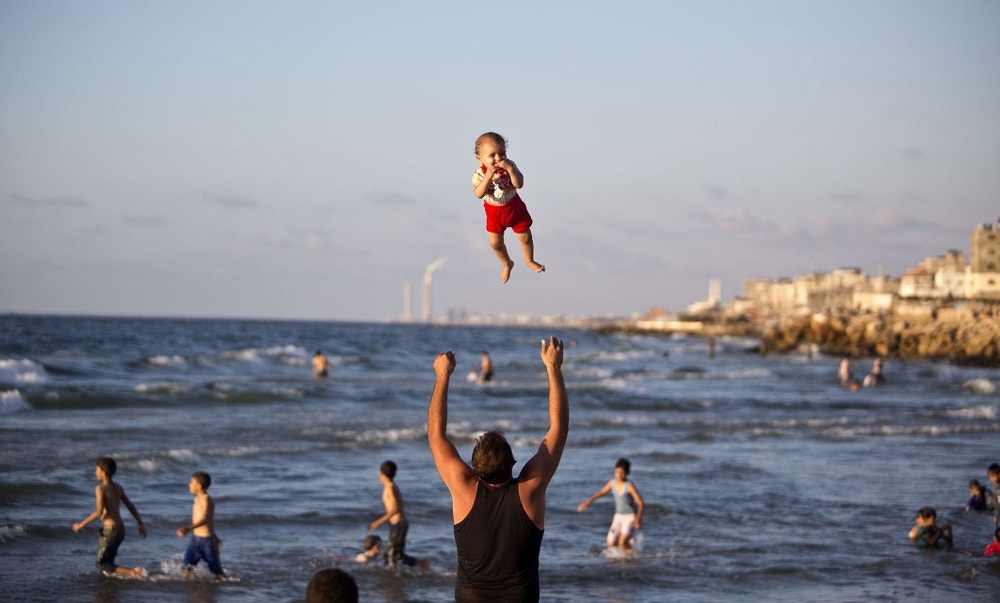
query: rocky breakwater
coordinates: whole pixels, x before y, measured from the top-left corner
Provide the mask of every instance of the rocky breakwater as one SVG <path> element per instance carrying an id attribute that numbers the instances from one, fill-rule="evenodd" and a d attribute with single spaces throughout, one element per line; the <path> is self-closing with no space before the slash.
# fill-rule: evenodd
<path id="1" fill-rule="evenodd" d="M 761 353 L 779 353 L 794 350 L 805 344 L 815 344 L 823 354 L 859 357 L 864 356 L 946 359 L 956 363 L 1000 367 L 1000 318 L 993 316 L 973 316 L 968 313 L 939 313 L 935 316 L 911 317 L 865 315 L 847 316 L 814 315 L 807 317 L 790 317 L 773 320 L 761 325 Z"/>

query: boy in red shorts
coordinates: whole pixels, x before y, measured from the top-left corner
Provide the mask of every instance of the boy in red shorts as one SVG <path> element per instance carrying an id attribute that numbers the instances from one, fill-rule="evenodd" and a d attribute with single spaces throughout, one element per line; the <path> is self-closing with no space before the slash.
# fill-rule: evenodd
<path id="1" fill-rule="evenodd" d="M 506 140 L 498 133 L 488 132 L 483 134 L 476 140 L 475 151 L 480 167 L 471 178 L 474 194 L 483 201 L 486 214 L 486 228 L 489 234 L 490 245 L 503 265 L 501 281 L 506 284 L 514 264 L 509 255 L 504 240 L 504 230 L 511 228 L 520 241 L 526 265 L 537 273 L 544 272 L 545 266 L 535 261 L 532 235 L 530 229 L 532 219 L 517 192 L 523 185 L 523 175 L 514 163 L 506 157 Z"/>

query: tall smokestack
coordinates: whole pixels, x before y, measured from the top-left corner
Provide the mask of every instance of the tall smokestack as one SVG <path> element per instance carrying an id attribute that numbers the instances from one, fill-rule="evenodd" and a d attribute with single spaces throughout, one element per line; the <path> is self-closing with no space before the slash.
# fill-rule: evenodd
<path id="1" fill-rule="evenodd" d="M 426 323 L 431 321 L 432 308 L 431 305 L 431 294 L 433 273 L 444 265 L 446 258 L 439 258 L 427 266 L 424 276 L 422 301 L 421 308 L 421 321 Z"/>
<path id="2" fill-rule="evenodd" d="M 411 310 L 412 306 L 412 285 L 410 281 L 405 281 L 403 295 L 403 309 L 402 320 L 405 322 L 412 322 L 412 314 Z"/>

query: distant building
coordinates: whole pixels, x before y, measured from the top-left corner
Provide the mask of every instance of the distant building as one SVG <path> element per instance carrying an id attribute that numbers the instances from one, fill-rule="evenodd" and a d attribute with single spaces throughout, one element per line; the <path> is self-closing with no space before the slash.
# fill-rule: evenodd
<path id="1" fill-rule="evenodd" d="M 842 268 L 829 273 L 814 272 L 789 279 L 753 279 L 744 281 L 741 304 L 750 304 L 759 316 L 815 313 L 833 310 L 874 311 L 878 312 L 896 309 L 900 300 L 904 300 L 908 307 L 933 302 L 956 300 L 995 303 L 1000 300 L 1000 221 L 995 224 L 982 224 L 972 230 L 970 240 L 970 263 L 966 265 L 964 252 L 952 249 L 940 256 L 927 258 L 897 280 L 880 273 L 877 277 L 868 277 L 856 268 Z"/>

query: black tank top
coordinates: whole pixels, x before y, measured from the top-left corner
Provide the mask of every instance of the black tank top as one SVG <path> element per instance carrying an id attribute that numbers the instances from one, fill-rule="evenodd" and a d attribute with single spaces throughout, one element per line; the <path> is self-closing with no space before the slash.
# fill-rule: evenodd
<path id="1" fill-rule="evenodd" d="M 457 603 L 505 602 L 539 602 L 538 560 L 543 531 L 536 526 L 525 513 L 520 500 L 517 478 L 498 488 L 492 488 L 479 481 L 475 502 L 468 516 L 453 528 L 458 552 L 458 565 L 455 594 Z"/>

